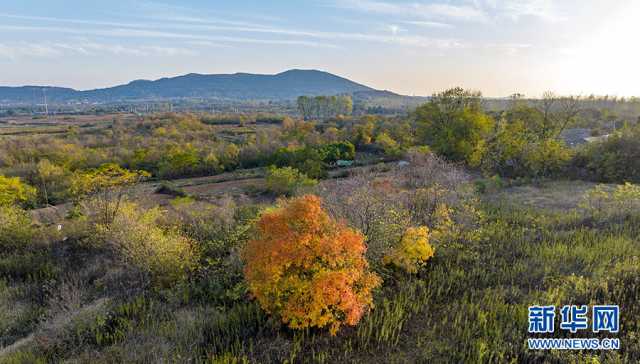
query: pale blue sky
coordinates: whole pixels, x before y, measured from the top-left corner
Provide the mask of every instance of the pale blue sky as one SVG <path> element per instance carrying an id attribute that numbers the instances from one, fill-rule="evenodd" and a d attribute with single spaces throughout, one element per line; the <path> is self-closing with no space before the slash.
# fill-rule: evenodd
<path id="1" fill-rule="evenodd" d="M 188 73 L 276 73 L 290 68 L 319 69 L 334 73 L 374 87 L 408 94 L 425 95 L 455 85 L 482 90 L 488 96 L 505 96 L 514 92 L 536 96 L 549 89 L 562 93 L 640 95 L 639 48 L 637 41 L 640 31 L 640 0 L 424 0 L 402 1 L 379 0 L 237 1 L 113 0 L 100 2 L 82 0 L 3 0 L 0 9 L 0 85 L 46 84 L 84 89 L 109 86 L 140 78 L 151 79 Z"/>

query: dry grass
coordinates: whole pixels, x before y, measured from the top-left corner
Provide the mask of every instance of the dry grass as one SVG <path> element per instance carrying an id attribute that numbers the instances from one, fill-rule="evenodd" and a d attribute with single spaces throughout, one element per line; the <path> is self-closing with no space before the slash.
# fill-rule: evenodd
<path id="1" fill-rule="evenodd" d="M 565 211 L 577 208 L 582 200 L 585 193 L 596 186 L 596 183 L 580 181 L 551 181 L 536 185 L 531 184 L 529 185 L 510 187 L 506 188 L 495 193 L 486 195 L 487 199 L 492 202 L 542 209 L 553 211 Z M 614 185 L 610 185 L 612 190 Z"/>

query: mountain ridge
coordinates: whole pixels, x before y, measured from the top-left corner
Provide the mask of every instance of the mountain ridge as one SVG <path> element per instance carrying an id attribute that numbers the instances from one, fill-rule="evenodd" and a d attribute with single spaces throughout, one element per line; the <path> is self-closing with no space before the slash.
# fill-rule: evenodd
<path id="1" fill-rule="evenodd" d="M 208 74 L 190 73 L 173 77 L 165 77 L 154 80 L 139 79 L 111 87 L 83 90 L 78 90 L 66 87 L 46 86 L 34 86 L 0 87 L 0 103 L 8 104 L 13 103 L 31 104 L 43 102 L 45 93 L 49 103 L 72 103 L 77 102 L 100 103 L 199 98 L 204 99 L 233 100 L 291 100 L 301 95 L 313 96 L 363 93 L 368 95 L 401 96 L 389 91 L 377 90 L 368 86 L 328 72 L 317 70 L 290 69 L 276 74 L 256 74 L 239 72 L 231 74 Z"/>

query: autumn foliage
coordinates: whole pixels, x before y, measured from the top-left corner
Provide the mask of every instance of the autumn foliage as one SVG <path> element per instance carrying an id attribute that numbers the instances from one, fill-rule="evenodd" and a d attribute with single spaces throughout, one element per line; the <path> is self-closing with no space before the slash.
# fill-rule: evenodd
<path id="1" fill-rule="evenodd" d="M 421 226 L 422 227 L 409 228 L 406 230 L 398 244 L 393 248 L 391 252 L 384 257 L 384 263 L 402 269 L 408 273 L 417 273 L 420 266 L 424 265 L 434 254 L 434 250 L 429 241 L 429 231 L 427 227 Z"/>
<path id="2" fill-rule="evenodd" d="M 257 237 L 248 243 L 243 253 L 246 264 L 244 273 L 251 292 L 266 311 L 281 318 L 290 328 L 299 329 L 310 327 L 329 327 L 331 333 L 335 334 L 342 324 L 355 325 L 372 304 L 372 290 L 381 283 L 380 277 L 369 271 L 364 255 L 366 248 L 363 235 L 330 218 L 321 206 L 321 199 L 313 195 L 307 195 L 287 201 L 278 208 L 263 213 L 257 224 Z"/>
<path id="3" fill-rule="evenodd" d="M 11 206 L 9 205 L 24 203 L 31 199 L 31 197 L 35 195 L 35 189 L 32 187 L 22 182 L 20 178 L 16 177 L 6 177 L 0 174 L 0 206 Z"/>
<path id="4" fill-rule="evenodd" d="M 196 268 L 200 256 L 195 241 L 181 234 L 178 230 L 162 227 L 159 223 L 165 213 L 157 208 L 144 211 L 134 203 L 123 203 L 112 222 L 108 224 L 97 224 L 97 231 L 107 244 L 116 252 L 123 263 L 139 270 L 156 287 L 163 288 L 170 287 L 186 279 L 189 273 Z"/>

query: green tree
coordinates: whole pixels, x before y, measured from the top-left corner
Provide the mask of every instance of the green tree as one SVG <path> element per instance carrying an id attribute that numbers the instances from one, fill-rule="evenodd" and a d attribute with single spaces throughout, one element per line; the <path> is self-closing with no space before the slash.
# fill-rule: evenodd
<path id="1" fill-rule="evenodd" d="M 312 187 L 316 185 L 317 181 L 306 176 L 306 174 L 302 173 L 296 169 L 291 167 L 278 168 L 274 166 L 268 168 L 265 181 L 266 186 L 266 190 L 277 195 L 284 195 L 291 196 L 297 193 L 302 189 Z"/>
<path id="2" fill-rule="evenodd" d="M 325 144 L 317 148 L 320 154 L 322 161 L 328 163 L 333 163 L 340 159 L 345 160 L 353 160 L 355 157 L 355 146 L 351 143 L 347 141 L 343 142 L 340 142 Z"/>
<path id="3" fill-rule="evenodd" d="M 352 135 L 351 139 L 356 146 L 362 146 L 370 144 L 372 141 L 375 126 L 374 122 L 372 118 L 366 118 L 363 122 L 358 124 L 354 127 L 352 131 Z"/>
<path id="4" fill-rule="evenodd" d="M 159 164 L 159 174 L 163 177 L 169 177 L 188 176 L 194 174 L 199 166 L 201 161 L 197 149 L 193 146 L 189 144 L 183 146 L 174 146 L 170 148 L 166 152 Z"/>
<path id="5" fill-rule="evenodd" d="M 458 88 L 454 88 L 435 95 L 429 102 L 419 107 L 415 113 L 419 136 L 427 144 L 431 146 L 434 151 L 454 161 L 465 161 L 472 165 L 478 164 L 484 151 L 485 139 L 493 129 L 494 120 L 483 112 L 481 105 L 481 93 L 469 91 Z"/>
<path id="6" fill-rule="evenodd" d="M 232 143 L 228 143 L 222 148 L 219 159 L 222 164 L 226 170 L 234 170 L 238 166 L 239 162 L 239 157 L 240 151 L 239 147 Z"/>
<path id="7" fill-rule="evenodd" d="M 523 154 L 526 147 L 531 141 L 527 139 L 526 127 L 522 121 L 518 120 L 511 122 L 504 120 L 499 123 L 497 132 L 488 144 L 486 152 L 483 157 L 482 166 L 485 171 L 489 173 L 497 173 L 502 176 L 513 177 L 520 176 L 524 174 L 528 174 L 524 165 Z"/>
<path id="8" fill-rule="evenodd" d="M 565 147 L 564 143 L 550 138 L 538 142 L 530 144 L 525 148 L 523 157 L 525 165 L 535 177 L 546 177 L 559 172 L 567 163 L 571 158 L 571 153 L 569 149 Z"/>
<path id="9" fill-rule="evenodd" d="M 546 138 L 544 118 L 543 114 L 536 107 L 529 106 L 526 102 L 522 101 L 513 103 L 510 108 L 503 113 L 503 119 L 506 125 L 517 123 L 521 124 L 522 128 L 519 132 L 526 138 L 532 141 Z"/>
<path id="10" fill-rule="evenodd" d="M 570 152 L 566 146 L 557 140 L 557 131 L 563 124 L 556 124 L 557 116 L 550 111 L 542 111 L 530 106 L 526 102 L 516 99 L 506 111 L 502 113 L 502 117 L 497 125 L 495 135 L 489 139 L 482 163 L 484 171 L 508 177 L 519 177 L 524 176 L 537 177 L 548 176 L 561 170 L 570 156 Z"/>
<path id="11" fill-rule="evenodd" d="M 353 111 L 353 101 L 351 96 L 345 95 L 347 96 L 340 96 L 338 100 L 339 105 L 338 109 L 340 115 L 351 115 Z"/>
<path id="12" fill-rule="evenodd" d="M 384 151 L 385 155 L 391 157 L 398 157 L 402 154 L 402 150 L 397 142 L 385 132 L 383 132 L 376 137 L 376 144 L 380 146 Z"/>
<path id="13" fill-rule="evenodd" d="M 573 163 L 577 167 L 585 171 L 591 179 L 603 182 L 616 182 L 620 183 L 629 181 L 635 183 L 640 183 L 640 126 L 626 127 L 610 136 L 603 141 L 591 143 L 581 150 L 579 150 Z"/>
<path id="14" fill-rule="evenodd" d="M 330 96 L 321 96 L 323 95 L 314 97 L 302 96 L 298 97 L 297 102 L 298 109 L 303 118 L 306 120 L 313 118 L 320 119 L 326 119 L 331 117 L 335 117 L 339 115 L 350 115 L 353 110 L 353 101 L 350 95 Z"/>

